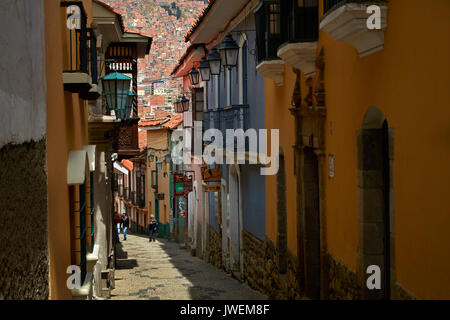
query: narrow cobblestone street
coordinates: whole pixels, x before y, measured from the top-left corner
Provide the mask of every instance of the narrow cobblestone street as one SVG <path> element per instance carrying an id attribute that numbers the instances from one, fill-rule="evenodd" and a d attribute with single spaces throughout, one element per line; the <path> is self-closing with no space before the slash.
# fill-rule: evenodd
<path id="1" fill-rule="evenodd" d="M 111 300 L 244 300 L 267 299 L 267 297 L 232 278 L 220 270 L 198 258 L 192 256 L 186 251 L 180 248 L 180 244 L 163 240 L 150 243 L 146 236 L 129 234 L 126 241 L 122 241 L 124 235 L 120 235 L 121 242 L 118 247 L 115 288 L 112 292 Z"/>

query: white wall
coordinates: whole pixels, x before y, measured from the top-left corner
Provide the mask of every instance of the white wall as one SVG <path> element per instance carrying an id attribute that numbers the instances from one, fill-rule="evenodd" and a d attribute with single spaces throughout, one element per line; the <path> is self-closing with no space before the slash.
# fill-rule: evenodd
<path id="1" fill-rule="evenodd" d="M 19 144 L 30 141 L 38 141 L 45 137 L 46 129 L 46 95 L 44 17 L 44 0 L 0 0 L 0 7 L 0 128 L 0 147 L 10 143 Z"/>

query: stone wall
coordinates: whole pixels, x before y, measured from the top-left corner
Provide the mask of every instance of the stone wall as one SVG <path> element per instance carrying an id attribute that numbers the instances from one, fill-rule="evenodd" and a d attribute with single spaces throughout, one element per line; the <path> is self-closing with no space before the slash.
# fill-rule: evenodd
<path id="1" fill-rule="evenodd" d="M 358 278 L 357 273 L 349 269 L 342 263 L 330 255 L 328 253 L 327 257 L 329 264 L 329 300 L 357 300 L 362 299 L 362 291 L 361 284 Z"/>
<path id="2" fill-rule="evenodd" d="M 222 269 L 223 267 L 222 256 L 222 240 L 220 236 L 215 230 L 213 227 L 209 226 L 208 233 L 209 240 L 208 259 L 209 263 L 210 263 L 218 268 Z"/>
<path id="3" fill-rule="evenodd" d="M 265 247 L 264 242 L 260 240 L 247 231 L 243 230 L 242 233 L 243 241 L 244 263 L 244 278 L 247 283 L 254 289 L 264 292 L 265 263 Z"/>
<path id="4" fill-rule="evenodd" d="M 46 138 L 38 142 L 27 143 L 15 146 L 7 145 L 0 150 L 0 215 L 1 219 L 0 228 L 0 241 L 1 245 L 0 256 L 0 299 L 47 299 L 49 295 L 48 245 L 47 177 L 46 166 Z"/>
<path id="5" fill-rule="evenodd" d="M 391 299 L 394 300 L 417 300 L 419 299 L 412 294 L 407 291 L 401 284 L 397 283 L 395 283 L 394 287 L 392 290 L 391 295 Z"/>
<path id="6" fill-rule="evenodd" d="M 286 262 L 287 266 L 285 274 L 279 274 L 279 259 L 277 250 L 274 242 L 267 238 L 265 244 L 265 263 L 264 286 L 263 292 L 269 295 L 270 299 L 283 300 L 288 300 L 301 299 L 302 297 L 298 280 L 298 258 L 287 249 L 287 257 Z"/>

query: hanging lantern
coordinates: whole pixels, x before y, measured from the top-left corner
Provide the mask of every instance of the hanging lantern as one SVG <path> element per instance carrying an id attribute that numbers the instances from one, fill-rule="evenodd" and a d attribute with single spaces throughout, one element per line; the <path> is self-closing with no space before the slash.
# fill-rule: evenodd
<path id="1" fill-rule="evenodd" d="M 163 162 L 161 161 L 157 161 L 156 164 L 156 168 L 158 171 L 162 170 L 162 168 Z"/>
<path id="2" fill-rule="evenodd" d="M 107 75 L 101 79 L 102 82 L 103 92 L 106 101 L 106 105 L 109 111 L 114 110 L 117 117 L 118 113 L 122 115 L 122 111 L 125 111 L 129 99 L 128 96 L 132 79 L 118 72 L 114 72 Z M 122 119 L 123 117 L 118 117 L 118 119 Z"/>
<path id="3" fill-rule="evenodd" d="M 198 68 L 201 76 L 202 81 L 210 81 L 211 72 L 210 65 L 208 61 L 205 57 L 203 57 L 200 64 Z"/>
<path id="4" fill-rule="evenodd" d="M 181 100 L 179 97 L 178 99 L 174 104 L 176 114 L 177 113 L 181 113 L 183 112 L 182 109 Z"/>
<path id="5" fill-rule="evenodd" d="M 165 157 L 165 161 L 166 163 L 170 163 L 171 161 L 171 154 L 166 154 Z"/>
<path id="6" fill-rule="evenodd" d="M 184 96 L 183 96 L 180 102 L 182 110 L 182 112 L 186 112 L 189 111 L 189 100 Z"/>
<path id="7" fill-rule="evenodd" d="M 196 67 L 193 67 L 189 73 L 189 74 L 191 85 L 197 85 L 199 82 L 199 75 L 200 75 L 199 71 L 194 68 Z"/>
<path id="8" fill-rule="evenodd" d="M 148 157 L 149 162 L 153 162 L 155 157 L 153 154 L 149 154 Z"/>
<path id="9" fill-rule="evenodd" d="M 236 66 L 237 64 L 238 57 L 239 53 L 239 47 L 234 40 L 231 35 L 232 34 L 228 34 L 223 41 L 219 49 L 221 60 L 222 65 L 230 69 Z"/>
<path id="10" fill-rule="evenodd" d="M 208 60 L 210 68 L 211 74 L 212 75 L 220 75 L 221 67 L 221 58 L 217 48 L 213 48 L 209 53 L 208 56 Z"/>

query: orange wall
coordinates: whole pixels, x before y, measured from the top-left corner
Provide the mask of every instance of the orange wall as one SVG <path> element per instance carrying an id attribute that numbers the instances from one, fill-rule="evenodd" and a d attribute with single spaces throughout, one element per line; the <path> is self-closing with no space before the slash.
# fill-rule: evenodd
<path id="1" fill-rule="evenodd" d="M 326 154 L 335 154 L 335 179 L 326 179 L 325 192 L 326 196 L 327 242 L 329 252 L 351 269 L 356 270 L 359 236 L 356 141 L 356 132 L 360 130 L 367 109 L 372 106 L 379 108 L 387 118 L 390 127 L 395 130 L 395 157 L 393 170 L 395 194 L 395 234 L 397 281 L 410 292 L 420 298 L 450 298 L 450 232 L 450 204 L 448 200 L 450 173 L 446 168 L 450 162 L 449 125 L 450 111 L 448 97 L 450 66 L 450 19 L 450 2 L 443 0 L 425 2 L 417 0 L 396 0 L 389 3 L 387 30 L 385 34 L 385 50 L 361 59 L 355 48 L 342 42 L 337 42 L 324 32 L 320 32 L 319 49 L 324 47 L 327 118 L 326 137 Z M 280 143 L 286 154 L 288 197 L 288 244 L 290 251 L 295 248 L 296 241 L 295 218 L 295 177 L 293 177 L 292 146 L 294 142 L 294 119 L 288 112 L 295 79 L 287 67 L 284 87 L 276 87 L 270 79 L 266 80 L 266 123 L 268 128 L 280 128 Z M 276 240 L 276 177 L 268 177 L 266 190 L 267 224 L 267 236 Z M 330 134 L 330 123 L 334 133 Z M 304 87 L 301 93 L 306 94 Z"/>
<path id="2" fill-rule="evenodd" d="M 356 131 L 361 129 L 363 119 L 368 108 L 374 106 L 380 109 L 386 117 L 390 127 L 395 130 L 394 186 L 395 190 L 395 222 L 397 281 L 420 298 L 450 298 L 450 254 L 450 232 L 450 204 L 447 199 L 449 189 L 450 173 L 445 169 L 450 161 L 450 150 L 447 137 L 450 113 L 447 90 L 449 86 L 450 58 L 450 2 L 443 0 L 430 1 L 425 4 L 417 0 L 396 0 L 389 3 L 388 28 L 385 34 L 385 50 L 360 60 L 355 49 L 347 44 L 335 42 L 325 33 L 321 32 L 319 46 L 325 46 L 325 79 L 328 114 L 327 143 L 327 153 L 336 154 L 335 179 L 329 180 L 326 187 L 327 205 L 328 249 L 331 253 L 355 270 L 357 262 L 358 230 L 357 166 L 356 159 Z M 329 123 L 333 123 L 334 133 L 330 136 Z"/>
<path id="3" fill-rule="evenodd" d="M 283 150 L 285 159 L 286 183 L 287 209 L 287 232 L 288 248 L 292 253 L 297 254 L 297 220 L 296 197 L 297 192 L 296 183 L 296 178 L 294 174 L 294 151 L 292 147 L 295 143 L 295 136 L 294 119 L 289 110 L 291 107 L 291 99 L 295 84 L 296 76 L 290 67 L 285 67 L 285 75 L 284 86 L 277 87 L 271 79 L 265 79 L 266 115 L 266 129 L 279 129 L 280 137 L 280 146 Z M 276 243 L 278 230 L 277 221 L 277 176 L 266 176 L 266 236 Z M 271 139 L 268 139 L 270 145 Z"/>
<path id="4" fill-rule="evenodd" d="M 71 295 L 61 275 L 65 274 L 67 267 L 71 264 L 70 252 L 69 203 L 67 183 L 67 163 L 68 155 L 66 118 L 66 110 L 64 106 L 64 95 L 62 77 L 62 63 L 63 56 L 61 52 L 62 45 L 61 38 L 61 21 L 59 17 L 60 8 L 58 1 L 45 1 L 45 28 L 46 50 L 47 106 L 47 159 L 48 183 L 49 242 L 50 274 L 50 299 L 70 299 Z"/>
<path id="5" fill-rule="evenodd" d="M 67 180 L 67 169 L 68 151 L 73 150 L 82 150 L 83 146 L 88 144 L 87 111 L 87 105 L 75 95 L 64 91 L 62 79 L 64 38 L 66 23 L 61 17 L 60 1 L 54 0 L 45 2 L 45 24 L 46 58 L 47 96 L 47 154 L 48 188 L 49 240 L 50 273 L 49 277 L 50 285 L 50 299 L 71 299 L 71 294 L 66 285 L 66 281 L 69 275 L 65 273 L 67 268 L 71 263 L 69 198 Z M 91 16 L 90 10 L 87 15 Z"/>
<path id="6" fill-rule="evenodd" d="M 151 203 L 149 210 L 149 215 L 155 215 L 156 218 L 154 189 L 152 187 L 151 182 L 151 171 L 156 170 L 156 156 L 158 160 L 163 162 L 162 170 L 158 170 L 158 193 L 164 193 L 164 200 L 159 200 L 159 222 L 165 224 L 170 222 L 170 164 L 166 163 L 164 156 L 169 153 L 168 146 L 168 129 L 162 129 L 160 130 L 148 130 L 147 135 L 148 147 L 151 148 L 158 149 L 158 151 L 150 149 L 148 150 L 149 154 L 153 154 L 155 158 L 154 162 L 148 162 L 147 173 L 147 198 Z M 167 173 L 167 177 L 163 177 L 165 172 Z M 163 209 L 165 205 L 166 210 Z M 159 151 L 160 150 L 166 150 L 164 151 Z"/>

